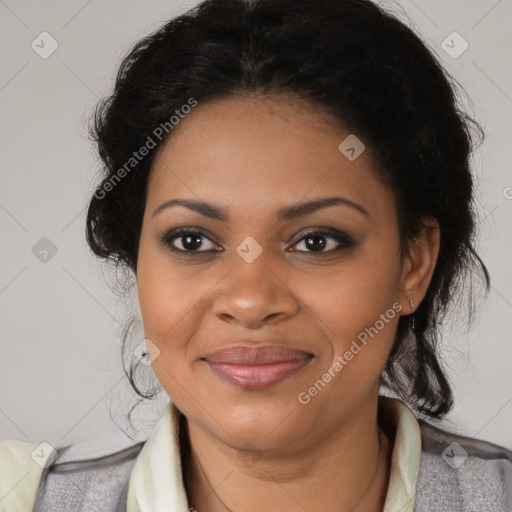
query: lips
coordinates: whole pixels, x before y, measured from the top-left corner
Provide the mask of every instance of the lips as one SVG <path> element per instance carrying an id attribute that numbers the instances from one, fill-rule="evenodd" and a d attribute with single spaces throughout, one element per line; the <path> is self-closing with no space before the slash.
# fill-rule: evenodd
<path id="1" fill-rule="evenodd" d="M 256 346 L 236 345 L 209 354 L 203 358 L 217 376 L 231 383 L 248 390 L 257 390 L 266 388 L 279 382 L 291 376 L 307 365 L 312 360 L 313 355 L 304 351 L 280 345 L 260 345 Z"/>

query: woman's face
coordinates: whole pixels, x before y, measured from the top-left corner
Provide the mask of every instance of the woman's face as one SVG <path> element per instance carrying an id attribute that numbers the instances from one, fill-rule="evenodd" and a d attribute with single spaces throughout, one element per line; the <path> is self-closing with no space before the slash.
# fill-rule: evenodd
<path id="1" fill-rule="evenodd" d="M 400 314 L 410 314 L 405 294 L 406 265 L 400 266 L 397 216 L 392 193 L 381 183 L 372 167 L 369 154 L 350 139 L 338 148 L 350 133 L 335 129 L 324 115 L 299 99 L 266 97 L 217 100 L 197 106 L 177 125 L 155 159 L 148 187 L 137 269 L 138 290 L 145 335 L 160 352 L 153 362 L 154 370 L 166 393 L 191 422 L 235 449 L 250 443 L 262 449 L 305 445 L 326 435 L 376 398 L 379 376 L 389 354 Z M 262 368 L 229 364 L 221 356 L 214 365 L 212 352 L 234 345 L 281 345 L 304 352 L 287 353 L 291 360 Z M 173 205 L 156 211 L 163 203 L 176 199 L 210 204 L 214 210 Z M 327 206 L 297 207 L 325 198 L 343 198 Z M 170 231 L 183 228 L 181 235 L 161 241 Z"/>

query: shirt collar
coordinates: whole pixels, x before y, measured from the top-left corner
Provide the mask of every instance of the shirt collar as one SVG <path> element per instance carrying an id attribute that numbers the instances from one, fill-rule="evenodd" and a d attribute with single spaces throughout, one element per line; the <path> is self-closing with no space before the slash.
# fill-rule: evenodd
<path id="1" fill-rule="evenodd" d="M 383 512 L 413 512 L 415 503 L 415 490 L 418 477 L 421 449 L 421 432 L 419 424 L 412 411 L 403 402 L 389 397 L 379 396 L 379 408 L 392 426 L 395 432 L 388 489 Z"/>
<path id="2" fill-rule="evenodd" d="M 130 477 L 126 512 L 141 512 L 168 511 L 185 512 L 189 510 L 186 493 L 183 482 L 179 438 L 179 412 L 172 402 L 167 407 L 151 435 L 140 452 Z M 413 413 L 403 402 L 389 397 L 379 396 L 379 408 L 395 432 L 389 484 L 383 512 L 393 512 L 397 510 L 404 512 L 413 512 L 415 489 L 418 476 L 421 447 L 421 435 L 419 425 Z"/>

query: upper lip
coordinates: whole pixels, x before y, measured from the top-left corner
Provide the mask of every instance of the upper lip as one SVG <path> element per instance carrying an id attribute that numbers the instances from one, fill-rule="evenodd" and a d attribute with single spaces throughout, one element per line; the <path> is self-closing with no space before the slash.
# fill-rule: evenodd
<path id="1" fill-rule="evenodd" d="M 256 345 L 239 344 L 233 345 L 212 352 L 203 357 L 209 362 L 214 363 L 239 364 L 244 364 L 248 365 L 255 364 L 268 364 L 286 361 L 298 361 L 308 359 L 314 355 L 302 350 L 282 345 L 271 344 L 261 345 L 263 344 Z"/>

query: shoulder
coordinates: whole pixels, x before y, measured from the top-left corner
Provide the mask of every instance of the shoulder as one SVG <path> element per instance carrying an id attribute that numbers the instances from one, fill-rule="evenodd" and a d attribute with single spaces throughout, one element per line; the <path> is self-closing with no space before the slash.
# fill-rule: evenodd
<path id="1" fill-rule="evenodd" d="M 52 448 L 48 443 L 36 444 L 13 440 L 6 441 L 0 444 L 0 489 L 14 483 L 15 474 L 21 477 L 30 470 L 29 475 L 24 478 L 25 484 L 20 484 L 10 491 L 11 501 L 17 507 L 5 508 L 4 500 L 0 501 L 0 512 L 15 510 L 41 512 L 67 510 L 87 510 L 91 509 L 112 510 L 123 510 L 122 504 L 128 489 L 129 477 L 138 456 L 145 442 L 121 441 L 112 437 L 104 440 L 86 441 Z M 45 460 L 41 464 L 34 461 L 38 454 Z M 13 475 L 8 481 L 4 480 L 4 473 Z M 23 508 L 17 505 L 22 502 Z"/>
<path id="2" fill-rule="evenodd" d="M 416 495 L 416 503 L 415 512 L 426 511 L 461 511 L 468 512 L 486 510 L 505 512 L 512 510 L 512 451 L 502 446 L 475 438 L 460 435 L 438 427 L 423 420 L 418 420 L 420 427 L 422 445 Z"/>
<path id="3" fill-rule="evenodd" d="M 59 455 L 43 474 L 36 498 L 34 512 L 46 512 L 63 510 L 97 510 L 114 511 L 126 509 L 126 499 L 130 476 L 138 456 L 145 442 L 132 443 L 122 442 L 114 442 L 110 440 L 77 443 L 63 447 L 59 450 Z"/>
<path id="4" fill-rule="evenodd" d="M 55 459 L 56 453 L 47 443 L 32 443 L 13 439 L 0 441 L 0 512 L 8 512 L 14 510 L 19 512 L 32 511 L 36 492 L 44 469 Z"/>

